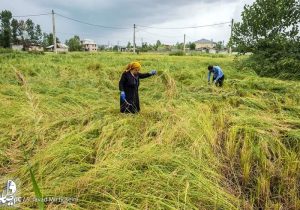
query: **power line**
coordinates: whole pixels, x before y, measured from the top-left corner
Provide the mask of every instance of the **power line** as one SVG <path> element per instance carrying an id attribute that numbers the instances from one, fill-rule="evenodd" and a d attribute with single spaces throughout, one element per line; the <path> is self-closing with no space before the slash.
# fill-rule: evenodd
<path id="1" fill-rule="evenodd" d="M 69 35 L 73 35 L 73 36 L 77 35 L 84 36 L 99 37 L 104 37 L 102 36 L 98 36 L 97 34 L 93 33 L 80 33 L 82 32 L 78 33 L 65 32 L 57 31 L 59 32 L 55 32 L 59 34 Z"/>
<path id="2" fill-rule="evenodd" d="M 132 28 L 117 27 L 105 26 L 96 24 L 90 23 L 76 19 L 65 16 L 58 13 L 54 13 L 57 15 L 66 19 L 73 20 L 71 21 L 79 22 L 79 23 L 91 26 L 103 28 L 108 29 L 130 29 Z"/>
<path id="3" fill-rule="evenodd" d="M 149 29 L 165 29 L 169 30 L 176 29 L 193 29 L 206 27 L 210 27 L 228 24 L 228 23 L 232 23 L 228 21 L 229 22 L 223 22 L 212 24 L 194 26 L 176 27 L 159 27 L 151 26 L 135 25 L 134 30 L 135 28 L 135 32 L 139 32 L 148 34 L 154 37 L 155 36 L 170 38 L 179 38 L 179 36 L 175 36 L 158 34 L 147 31 Z M 11 17 L 32 17 L 47 16 L 52 14 L 54 16 L 55 14 L 60 17 L 76 22 L 86 25 L 87 25 L 104 29 L 108 29 L 125 30 L 132 30 L 132 27 L 123 27 L 107 26 L 96 24 L 91 23 L 76 19 L 57 13 L 52 12 L 52 13 L 33 14 L 21 15 L 15 15 Z M 68 34 L 63 32 L 58 32 L 58 33 L 63 34 Z M 101 37 L 103 36 L 99 36 L 95 35 L 95 37 Z"/>
<path id="4" fill-rule="evenodd" d="M 177 29 L 184 29 L 195 28 L 208 27 L 222 25 L 227 24 L 232 22 L 230 20 L 229 22 L 225 22 L 213 24 L 205 25 L 193 26 L 181 27 L 167 28 L 161 27 L 157 27 L 147 26 L 138 25 L 136 26 L 146 28 L 161 29 L 166 29 L 170 30 Z"/>
<path id="5" fill-rule="evenodd" d="M 144 28 L 163 29 L 184 29 L 195 28 L 208 27 L 222 25 L 227 24 L 232 22 L 230 21 L 226 22 L 218 23 L 214 24 L 202 25 L 196 26 L 178 27 L 158 27 L 150 26 L 136 25 L 136 26 Z M 57 15 L 63 18 L 67 19 L 83 24 L 87 25 L 92 26 L 109 29 L 132 29 L 129 27 L 122 27 L 106 26 L 90 23 L 76 19 L 57 13 L 54 13 Z M 36 14 L 20 15 L 15 15 L 11 17 L 26 17 L 43 16 L 50 15 L 53 13 L 44 13 L 40 14 Z M 139 29 L 139 31 L 144 30 L 146 29 Z"/>
<path id="6" fill-rule="evenodd" d="M 178 38 L 183 36 L 175 36 L 163 35 L 150 32 L 146 31 L 139 31 L 142 33 L 146 33 L 154 36 L 158 36 L 168 38 Z"/>
<path id="7" fill-rule="evenodd" d="M 39 16 L 51 15 L 51 13 L 45 13 L 43 14 L 32 14 L 26 15 L 12 16 L 13 17 L 26 17 Z"/>

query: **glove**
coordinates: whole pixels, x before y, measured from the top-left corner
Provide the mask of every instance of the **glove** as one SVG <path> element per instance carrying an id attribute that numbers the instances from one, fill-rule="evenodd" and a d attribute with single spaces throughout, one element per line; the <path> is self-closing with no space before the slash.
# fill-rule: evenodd
<path id="1" fill-rule="evenodd" d="M 216 84 L 217 80 L 214 80 L 213 83 Z"/>
<path id="2" fill-rule="evenodd" d="M 124 91 L 121 91 L 120 96 L 122 102 L 124 102 L 126 100 L 126 96 Z"/>
<path id="3" fill-rule="evenodd" d="M 151 70 L 149 73 L 149 74 L 154 75 L 158 74 L 157 73 L 157 71 L 155 70 Z"/>

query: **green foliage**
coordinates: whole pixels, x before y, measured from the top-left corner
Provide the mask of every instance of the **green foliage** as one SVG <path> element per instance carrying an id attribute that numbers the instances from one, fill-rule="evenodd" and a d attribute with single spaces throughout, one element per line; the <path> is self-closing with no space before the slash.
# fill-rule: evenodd
<path id="1" fill-rule="evenodd" d="M 141 49 L 140 47 L 141 52 L 143 52 L 154 51 L 158 49 L 156 46 L 156 44 L 153 44 L 153 45 L 149 43 L 145 42 L 143 42 L 142 45 Z"/>
<path id="2" fill-rule="evenodd" d="M 22 44 L 26 46 L 28 46 L 32 44 L 33 43 L 38 44 L 42 44 L 43 38 L 42 31 L 40 25 L 35 25 L 31 19 L 27 19 L 26 21 L 22 20 L 10 19 L 12 18 L 12 14 L 9 10 L 5 10 L 0 13 L 1 26 L 0 35 L 0 46 L 7 48 L 11 47 L 11 44 Z"/>
<path id="3" fill-rule="evenodd" d="M 217 41 L 216 48 L 217 50 L 221 50 L 223 47 L 223 42 L 219 41 L 218 43 Z"/>
<path id="4" fill-rule="evenodd" d="M 12 42 L 14 44 L 18 44 L 18 40 L 17 38 L 18 34 L 18 30 L 19 26 L 18 20 L 14 19 L 12 19 L 11 24 Z"/>
<path id="5" fill-rule="evenodd" d="M 66 45 L 69 46 L 69 51 L 82 51 L 82 45 L 81 47 L 80 37 L 75 35 L 75 36 L 67 41 L 66 40 Z"/>
<path id="6" fill-rule="evenodd" d="M 39 24 L 38 23 L 35 27 L 35 31 L 34 42 L 38 44 L 42 44 L 42 40 L 43 36 L 41 28 Z"/>
<path id="7" fill-rule="evenodd" d="M 44 33 L 43 36 L 43 46 L 46 47 L 52 45 L 54 45 L 54 38 L 52 33 L 46 34 L 48 33 Z M 58 37 L 56 37 L 56 43 L 60 43 L 60 41 Z"/>
<path id="8" fill-rule="evenodd" d="M 34 41 L 35 39 L 35 30 L 34 32 L 35 25 L 31 19 L 27 19 L 25 23 L 26 25 L 26 31 L 29 37 L 29 41 L 30 40 Z"/>
<path id="9" fill-rule="evenodd" d="M 251 5 L 252 6 L 247 5 L 244 7 L 244 11 L 242 13 L 242 22 L 235 23 L 233 29 L 233 34 L 231 40 L 238 48 L 242 52 L 254 52 L 262 50 L 260 47 L 261 46 L 260 42 L 264 42 L 271 43 L 276 42 L 280 38 L 284 38 L 287 40 L 296 40 L 299 35 L 299 31 L 300 9 L 300 2 L 296 0 L 279 0 L 274 2 L 273 0 L 258 0 Z"/>
<path id="10" fill-rule="evenodd" d="M 276 76 L 282 78 L 299 78 L 300 70 L 299 71 L 300 43 L 299 31 L 300 9 L 300 2 L 296 0 L 280 0 L 276 1 L 270 0 L 258 0 L 250 6 L 246 5 L 242 14 L 242 23 L 235 23 L 233 29 L 233 34 L 231 38 L 231 42 L 240 53 L 251 52 L 255 53 L 245 65 L 249 67 L 249 63 L 259 75 L 266 76 Z"/>
<path id="11" fill-rule="evenodd" d="M 119 46 L 118 45 L 114 45 L 113 47 L 113 51 L 118 51 L 119 50 Z"/>
<path id="12" fill-rule="evenodd" d="M 177 48 L 175 49 L 182 50 L 183 50 L 183 43 L 181 43 L 177 42 L 175 46 Z"/>
<path id="13" fill-rule="evenodd" d="M 44 210 L 45 208 L 45 206 L 43 200 L 42 201 L 43 197 L 39 187 L 37 183 L 33 172 L 30 166 L 29 167 L 30 176 L 33 188 L 37 201 L 39 208 L 39 210 Z"/>
<path id="14" fill-rule="evenodd" d="M 0 54 L 9 53 L 14 53 L 12 49 L 6 48 L 0 48 Z"/>
<path id="15" fill-rule="evenodd" d="M 30 51 L 27 53 L 31 54 L 38 55 L 43 55 L 46 53 L 43 51 Z"/>
<path id="16" fill-rule="evenodd" d="M 260 42 L 259 47 L 264 50 L 258 51 L 252 55 L 248 58 L 239 63 L 238 67 L 242 68 L 246 67 L 255 70 L 258 75 L 262 76 L 266 76 L 277 77 L 283 79 L 287 79 L 300 80 L 300 41 L 286 41 L 284 38 L 275 42 Z"/>
<path id="17" fill-rule="evenodd" d="M 195 50 L 196 48 L 196 44 L 194 43 L 190 43 L 189 46 L 190 50 Z"/>
<path id="18" fill-rule="evenodd" d="M 172 51 L 174 52 L 170 52 L 169 55 L 172 56 L 183 56 L 186 54 L 182 51 Z"/>
<path id="19" fill-rule="evenodd" d="M 157 40 L 156 44 L 155 45 L 155 46 L 156 51 L 162 44 L 160 40 Z"/>
<path id="20" fill-rule="evenodd" d="M 129 48 L 129 50 L 132 46 L 132 45 L 129 41 L 127 44 L 127 48 Z"/>
<path id="21" fill-rule="evenodd" d="M 11 43 L 12 36 L 11 34 L 10 21 L 12 17 L 12 13 L 10 11 L 6 10 L 5 10 L 0 13 L 1 26 L 0 35 L 0 45 L 4 47 L 5 48 L 9 48 Z"/>

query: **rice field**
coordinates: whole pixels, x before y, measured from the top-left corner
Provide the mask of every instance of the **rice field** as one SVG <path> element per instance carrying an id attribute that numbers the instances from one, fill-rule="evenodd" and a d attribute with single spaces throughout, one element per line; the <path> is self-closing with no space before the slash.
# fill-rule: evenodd
<path id="1" fill-rule="evenodd" d="M 76 198 L 76 202 L 45 202 L 44 206 L 40 203 L 31 201 L 18 204 L 20 209 L 151 209 L 155 210 L 162 209 L 217 209 L 300 209 L 300 83 L 296 81 L 285 81 L 269 78 L 258 77 L 252 69 L 237 69 L 233 56 L 204 55 L 190 56 L 172 56 L 160 54 L 80 53 L 34 55 L 23 53 L 1 53 L 0 58 L 0 182 L 3 188 L 7 179 L 19 180 L 21 196 L 32 198 L 37 196 L 35 181 L 43 197 L 63 197 Z M 128 63 L 136 60 L 142 63 L 142 72 L 147 72 L 155 68 L 159 75 L 142 80 L 139 91 L 141 107 L 139 115 L 119 114 L 119 97 L 118 82 L 125 67 Z M 223 89 L 207 84 L 207 68 L 209 64 L 221 66 L 226 76 Z"/>

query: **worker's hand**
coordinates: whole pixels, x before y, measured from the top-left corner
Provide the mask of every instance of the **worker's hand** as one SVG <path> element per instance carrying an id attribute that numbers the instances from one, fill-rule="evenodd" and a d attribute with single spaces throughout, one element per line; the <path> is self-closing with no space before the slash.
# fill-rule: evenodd
<path id="1" fill-rule="evenodd" d="M 154 75 L 158 74 L 157 73 L 157 71 L 155 70 L 151 70 L 149 73 L 149 74 Z"/>
<path id="2" fill-rule="evenodd" d="M 121 91 L 120 96 L 122 102 L 124 102 L 126 100 L 126 96 L 124 91 Z"/>
<path id="3" fill-rule="evenodd" d="M 213 83 L 216 84 L 217 80 L 214 80 Z"/>

